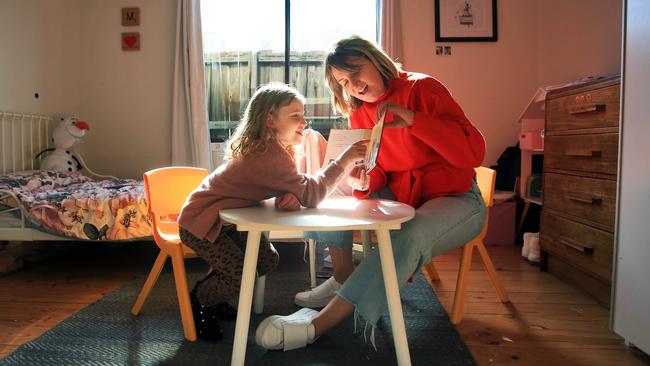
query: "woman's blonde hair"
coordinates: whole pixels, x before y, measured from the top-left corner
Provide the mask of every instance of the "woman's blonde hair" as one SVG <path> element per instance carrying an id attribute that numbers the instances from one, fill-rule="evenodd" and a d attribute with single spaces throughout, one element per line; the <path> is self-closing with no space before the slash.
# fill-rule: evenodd
<path id="1" fill-rule="evenodd" d="M 241 156 L 245 156 L 257 151 L 263 152 L 267 149 L 269 141 L 275 138 L 275 131 L 267 126 L 266 122 L 269 114 L 274 115 L 279 108 L 289 105 L 294 100 L 299 100 L 304 104 L 306 101 L 304 96 L 295 89 L 285 84 L 273 82 L 259 87 L 250 100 L 245 110 L 242 118 L 232 137 L 228 141 L 227 158 L 230 159 Z M 291 156 L 295 156 L 293 149 L 290 145 L 287 149 Z"/>
<path id="2" fill-rule="evenodd" d="M 333 50 L 328 53 L 325 62 L 325 75 L 329 88 L 332 92 L 334 97 L 333 104 L 335 109 L 344 115 L 348 115 L 354 110 L 362 104 L 362 101 L 354 97 L 350 96 L 332 75 L 332 69 L 335 68 L 347 72 L 358 72 L 361 68 L 357 65 L 350 63 L 350 58 L 362 58 L 371 62 L 379 72 L 386 87 L 391 79 L 398 77 L 402 65 L 393 61 L 379 46 L 372 42 L 357 36 L 352 36 L 341 40 L 335 44 Z"/>

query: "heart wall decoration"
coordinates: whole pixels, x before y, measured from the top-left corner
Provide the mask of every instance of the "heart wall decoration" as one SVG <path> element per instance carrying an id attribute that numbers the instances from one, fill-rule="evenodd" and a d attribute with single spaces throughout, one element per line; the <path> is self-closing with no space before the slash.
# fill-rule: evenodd
<path id="1" fill-rule="evenodd" d="M 127 51 L 140 50 L 140 32 L 130 32 L 128 33 L 122 33 L 121 38 L 122 50 Z"/>

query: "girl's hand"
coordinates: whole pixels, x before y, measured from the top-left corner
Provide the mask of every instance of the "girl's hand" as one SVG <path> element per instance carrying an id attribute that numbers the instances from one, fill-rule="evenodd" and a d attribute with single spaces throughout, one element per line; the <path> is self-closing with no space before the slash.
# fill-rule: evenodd
<path id="1" fill-rule="evenodd" d="M 281 196 L 275 198 L 275 207 L 280 210 L 291 211 L 295 211 L 300 209 L 301 205 L 298 199 L 294 194 L 290 193 L 286 193 Z"/>
<path id="2" fill-rule="evenodd" d="M 337 159 L 339 164 L 345 169 L 348 165 L 357 161 L 361 161 L 365 159 L 368 144 L 370 140 L 360 140 L 346 148 Z"/>
<path id="3" fill-rule="evenodd" d="M 408 127 L 412 126 L 415 113 L 409 109 L 405 108 L 398 104 L 393 102 L 384 102 L 377 107 L 377 108 L 375 117 L 377 121 L 384 111 L 388 114 L 392 114 L 393 118 L 391 121 L 385 120 L 384 127 L 389 128 L 401 128 Z"/>

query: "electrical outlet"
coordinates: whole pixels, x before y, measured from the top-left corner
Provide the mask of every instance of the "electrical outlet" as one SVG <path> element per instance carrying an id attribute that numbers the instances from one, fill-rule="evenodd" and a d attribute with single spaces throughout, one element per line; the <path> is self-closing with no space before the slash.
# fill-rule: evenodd
<path id="1" fill-rule="evenodd" d="M 452 53 L 452 51 L 451 46 L 435 46 L 435 54 L 438 55 L 451 55 Z"/>

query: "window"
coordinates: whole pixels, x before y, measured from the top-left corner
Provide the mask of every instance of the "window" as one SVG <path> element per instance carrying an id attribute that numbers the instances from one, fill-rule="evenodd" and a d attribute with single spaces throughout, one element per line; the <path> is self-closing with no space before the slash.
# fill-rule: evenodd
<path id="1" fill-rule="evenodd" d="M 323 63 L 326 51 L 339 39 L 354 34 L 373 40 L 377 40 L 377 18 L 378 0 L 331 0 L 325 1 L 303 0 L 244 0 L 232 1 L 202 0 L 201 5 L 206 86 L 211 142 L 222 142 L 227 140 L 238 122 L 248 101 L 258 86 L 273 81 L 285 82 L 297 88 L 307 99 L 305 117 L 311 128 L 318 130 L 327 138 L 330 128 L 343 128 L 348 122 L 331 109 L 331 95 L 324 79 Z M 288 37 L 289 47 L 285 46 Z M 286 68 L 287 58 L 290 64 Z"/>

